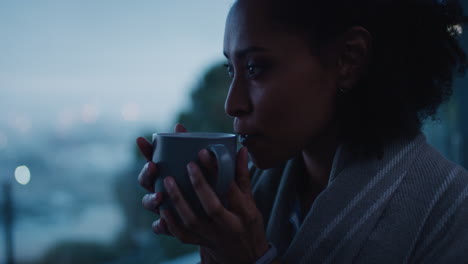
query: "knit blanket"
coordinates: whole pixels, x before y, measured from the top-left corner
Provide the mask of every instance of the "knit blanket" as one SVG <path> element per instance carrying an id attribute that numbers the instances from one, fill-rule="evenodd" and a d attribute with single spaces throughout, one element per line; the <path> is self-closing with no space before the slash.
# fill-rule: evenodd
<path id="1" fill-rule="evenodd" d="M 383 159 L 357 157 L 348 147 L 340 146 L 335 155 L 328 185 L 315 200 L 297 231 L 290 222 L 291 211 L 296 198 L 296 179 L 304 172 L 298 158 L 289 161 L 284 166 L 267 170 L 251 169 L 254 195 L 257 205 L 263 216 L 268 240 L 276 246 L 282 263 L 468 263 L 468 172 L 458 165 L 447 160 L 436 150 L 427 143 L 424 135 L 420 134 L 415 139 L 398 141 L 385 146 Z"/>

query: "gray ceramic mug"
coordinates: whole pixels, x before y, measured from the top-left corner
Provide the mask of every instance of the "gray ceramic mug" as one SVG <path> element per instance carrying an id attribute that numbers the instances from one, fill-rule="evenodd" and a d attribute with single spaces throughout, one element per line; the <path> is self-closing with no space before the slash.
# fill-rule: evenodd
<path id="1" fill-rule="evenodd" d="M 202 206 L 194 190 L 188 175 L 187 164 L 192 161 L 199 164 L 198 154 L 200 150 L 206 149 L 212 153 L 216 157 L 218 168 L 218 175 L 210 175 L 204 173 L 205 177 L 224 205 L 226 205 L 225 199 L 230 183 L 234 180 L 235 174 L 235 166 L 237 143 L 237 138 L 235 134 L 216 133 L 188 132 L 186 133 L 155 133 L 152 140 L 155 147 L 152 160 L 158 167 L 158 176 L 156 180 L 155 187 L 155 192 L 163 192 L 165 197 L 160 207 L 162 209 L 169 209 L 174 210 L 173 206 L 165 189 L 163 181 L 165 177 L 170 176 L 174 177 L 177 185 L 194 212 L 199 215 L 206 216 Z"/>

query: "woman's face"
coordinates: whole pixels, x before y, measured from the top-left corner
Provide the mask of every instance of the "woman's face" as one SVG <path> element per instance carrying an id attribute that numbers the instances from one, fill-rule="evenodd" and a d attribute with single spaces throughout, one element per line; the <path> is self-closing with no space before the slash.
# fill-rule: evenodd
<path id="1" fill-rule="evenodd" d="M 330 128 L 334 114 L 336 90 L 336 75 L 332 66 L 326 66 L 310 51 L 310 46 L 300 35 L 276 29 L 266 18 L 264 5 L 266 1 L 250 1 L 238 2 L 232 9 L 227 19 L 224 42 L 224 52 L 228 61 L 227 66 L 232 79 L 225 105 L 225 110 L 229 115 L 234 117 L 234 131 L 243 137 L 243 143 L 248 149 L 254 163 L 260 168 L 271 168 L 279 165 L 313 144 Z"/>

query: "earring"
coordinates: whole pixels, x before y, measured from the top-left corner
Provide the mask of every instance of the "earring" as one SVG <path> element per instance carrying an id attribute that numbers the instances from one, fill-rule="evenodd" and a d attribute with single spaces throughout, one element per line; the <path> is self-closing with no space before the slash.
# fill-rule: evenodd
<path id="1" fill-rule="evenodd" d="M 338 89 L 338 94 L 339 96 L 344 95 L 353 89 L 341 87 L 339 88 Z"/>

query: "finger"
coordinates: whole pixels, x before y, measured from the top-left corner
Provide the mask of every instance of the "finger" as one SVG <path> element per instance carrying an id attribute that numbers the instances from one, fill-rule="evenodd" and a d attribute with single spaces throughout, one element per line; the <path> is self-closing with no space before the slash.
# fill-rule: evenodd
<path id="1" fill-rule="evenodd" d="M 235 182 L 234 183 L 233 181 L 229 187 L 227 194 L 227 203 L 229 206 L 229 210 L 239 215 L 243 215 L 243 206 L 246 202 L 246 198 L 245 194 L 241 191 Z"/>
<path id="2" fill-rule="evenodd" d="M 143 154 L 147 161 L 148 161 L 152 160 L 153 150 L 154 149 L 152 144 L 146 138 L 142 137 L 138 137 L 136 141 L 137 144 L 142 154 Z"/>
<path id="3" fill-rule="evenodd" d="M 234 181 L 230 186 L 228 193 L 228 202 L 230 211 L 234 212 L 235 214 L 240 216 L 243 222 L 249 224 L 255 224 L 259 219 L 260 214 L 253 198 L 253 195 L 247 195 L 241 190 Z"/>
<path id="4" fill-rule="evenodd" d="M 167 227 L 168 232 L 171 234 L 183 243 L 186 244 L 191 244 L 195 245 L 208 246 L 208 244 L 206 240 L 196 235 L 185 228 L 177 222 L 175 218 L 170 211 L 166 210 L 162 210 L 161 213 L 162 219 L 164 220 Z"/>
<path id="5" fill-rule="evenodd" d="M 173 236 L 168 229 L 165 221 L 163 218 L 159 218 L 159 219 L 153 222 L 152 226 L 153 232 L 159 235 L 162 235 Z"/>
<path id="6" fill-rule="evenodd" d="M 251 193 L 251 184 L 249 172 L 248 167 L 248 152 L 246 147 L 242 147 L 239 151 L 237 155 L 236 164 L 236 181 L 240 189 L 245 193 Z"/>
<path id="7" fill-rule="evenodd" d="M 192 162 L 187 165 L 188 173 L 194 189 L 207 215 L 211 218 L 217 223 L 221 225 L 228 226 L 238 226 L 239 223 L 237 217 L 227 210 L 223 206 L 216 194 L 211 187 L 206 181 L 199 167 L 193 162 Z"/>
<path id="8" fill-rule="evenodd" d="M 201 263 L 208 263 L 219 264 L 221 263 L 217 261 L 213 255 L 213 254 L 209 248 L 205 247 L 200 247 L 199 253 L 200 252 Z"/>
<path id="9" fill-rule="evenodd" d="M 150 161 L 145 164 L 145 165 L 138 176 L 138 181 L 141 186 L 150 192 L 154 192 L 154 185 L 157 175 L 157 168 L 156 164 Z"/>
<path id="10" fill-rule="evenodd" d="M 198 157 L 200 161 L 201 165 L 206 171 L 209 175 L 215 177 L 215 179 L 217 178 L 218 168 L 216 157 L 209 151 L 207 149 L 203 149 L 198 153 Z"/>
<path id="11" fill-rule="evenodd" d="M 166 177 L 164 180 L 164 185 L 175 208 L 181 219 L 184 224 L 188 229 L 196 232 L 200 230 L 201 226 L 200 220 L 196 216 L 190 206 L 186 201 L 179 189 L 177 185 L 172 177 Z"/>
<path id="12" fill-rule="evenodd" d="M 157 214 L 159 214 L 159 207 L 163 199 L 163 193 L 161 192 L 157 192 L 155 193 L 147 194 L 143 196 L 142 203 L 144 208 L 148 210 Z"/>
<path id="13" fill-rule="evenodd" d="M 175 128 L 175 132 L 180 133 L 187 132 L 186 128 L 181 124 L 179 123 L 177 124 L 176 124 Z"/>

